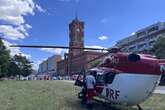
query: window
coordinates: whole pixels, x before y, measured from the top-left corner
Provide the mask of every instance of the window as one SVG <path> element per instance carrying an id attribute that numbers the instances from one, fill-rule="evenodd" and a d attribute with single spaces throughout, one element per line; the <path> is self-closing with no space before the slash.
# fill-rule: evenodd
<path id="1" fill-rule="evenodd" d="M 139 49 L 143 48 L 147 45 L 143 43 L 143 44 L 138 45 L 138 49 Z"/>
<path id="2" fill-rule="evenodd" d="M 112 83 L 114 79 L 116 74 L 111 72 L 109 72 L 105 74 L 98 74 L 96 77 L 96 83 L 99 84 L 111 84 Z"/>
<path id="3" fill-rule="evenodd" d="M 153 46 L 155 42 L 156 41 L 150 41 L 149 44 L 149 46 Z"/>
<path id="4" fill-rule="evenodd" d="M 136 46 L 132 46 L 134 47 L 130 47 L 129 50 L 131 51 L 136 49 Z"/>
<path id="5" fill-rule="evenodd" d="M 112 72 L 108 73 L 105 75 L 105 82 L 109 84 L 111 84 L 112 83 L 114 79 L 116 74 L 114 73 L 110 73 Z"/>
<path id="6" fill-rule="evenodd" d="M 137 33 L 137 35 L 138 37 L 146 35 L 146 32 L 145 31 Z"/>
<path id="7" fill-rule="evenodd" d="M 148 33 L 155 31 L 156 31 L 160 28 L 157 26 L 153 27 L 148 30 Z"/>
<path id="8" fill-rule="evenodd" d="M 133 54 L 128 55 L 128 61 L 135 62 L 140 60 L 141 59 L 139 55 L 135 54 L 131 53 Z"/>
<path id="9" fill-rule="evenodd" d="M 105 83 L 105 76 L 103 75 L 97 75 L 96 78 L 96 83 L 103 84 Z"/>

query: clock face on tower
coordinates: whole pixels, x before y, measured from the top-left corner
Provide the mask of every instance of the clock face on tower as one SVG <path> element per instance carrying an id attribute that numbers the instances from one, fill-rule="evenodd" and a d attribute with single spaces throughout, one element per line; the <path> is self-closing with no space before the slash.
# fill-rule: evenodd
<path id="1" fill-rule="evenodd" d="M 78 32 L 80 32 L 80 29 L 78 28 L 75 30 Z"/>

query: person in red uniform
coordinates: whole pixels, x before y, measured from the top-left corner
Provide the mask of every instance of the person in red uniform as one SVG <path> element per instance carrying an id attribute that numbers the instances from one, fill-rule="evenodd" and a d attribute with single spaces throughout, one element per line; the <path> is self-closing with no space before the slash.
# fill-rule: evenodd
<path id="1" fill-rule="evenodd" d="M 86 101 L 88 109 L 91 110 L 93 109 L 93 101 L 92 103 L 93 98 L 96 94 L 95 87 L 96 82 L 95 78 L 96 74 L 96 71 L 91 71 L 86 77 L 85 79 L 87 91 L 86 97 L 87 103 Z"/>

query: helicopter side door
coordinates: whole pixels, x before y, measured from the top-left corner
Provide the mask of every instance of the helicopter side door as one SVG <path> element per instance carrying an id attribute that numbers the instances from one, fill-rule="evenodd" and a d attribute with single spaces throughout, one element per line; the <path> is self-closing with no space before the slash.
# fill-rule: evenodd
<path id="1" fill-rule="evenodd" d="M 116 75 L 116 73 L 110 72 L 106 72 L 108 73 L 98 74 L 97 73 L 96 80 L 96 91 L 98 95 L 98 96 L 109 97 L 111 99 L 115 99 L 116 95 L 114 90 L 109 88 L 111 87 L 110 86 L 113 82 Z"/>
<path id="2" fill-rule="evenodd" d="M 101 94 L 104 88 L 105 84 L 105 75 L 101 74 L 97 74 L 96 79 L 96 87 L 95 88 L 98 95 Z"/>

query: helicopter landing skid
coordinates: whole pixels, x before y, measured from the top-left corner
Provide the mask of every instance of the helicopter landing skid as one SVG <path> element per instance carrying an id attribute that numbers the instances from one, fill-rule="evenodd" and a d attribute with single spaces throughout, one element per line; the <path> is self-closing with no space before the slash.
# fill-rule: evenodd
<path id="1" fill-rule="evenodd" d="M 141 106 L 139 104 L 137 105 L 138 109 L 139 110 L 143 110 Z"/>

